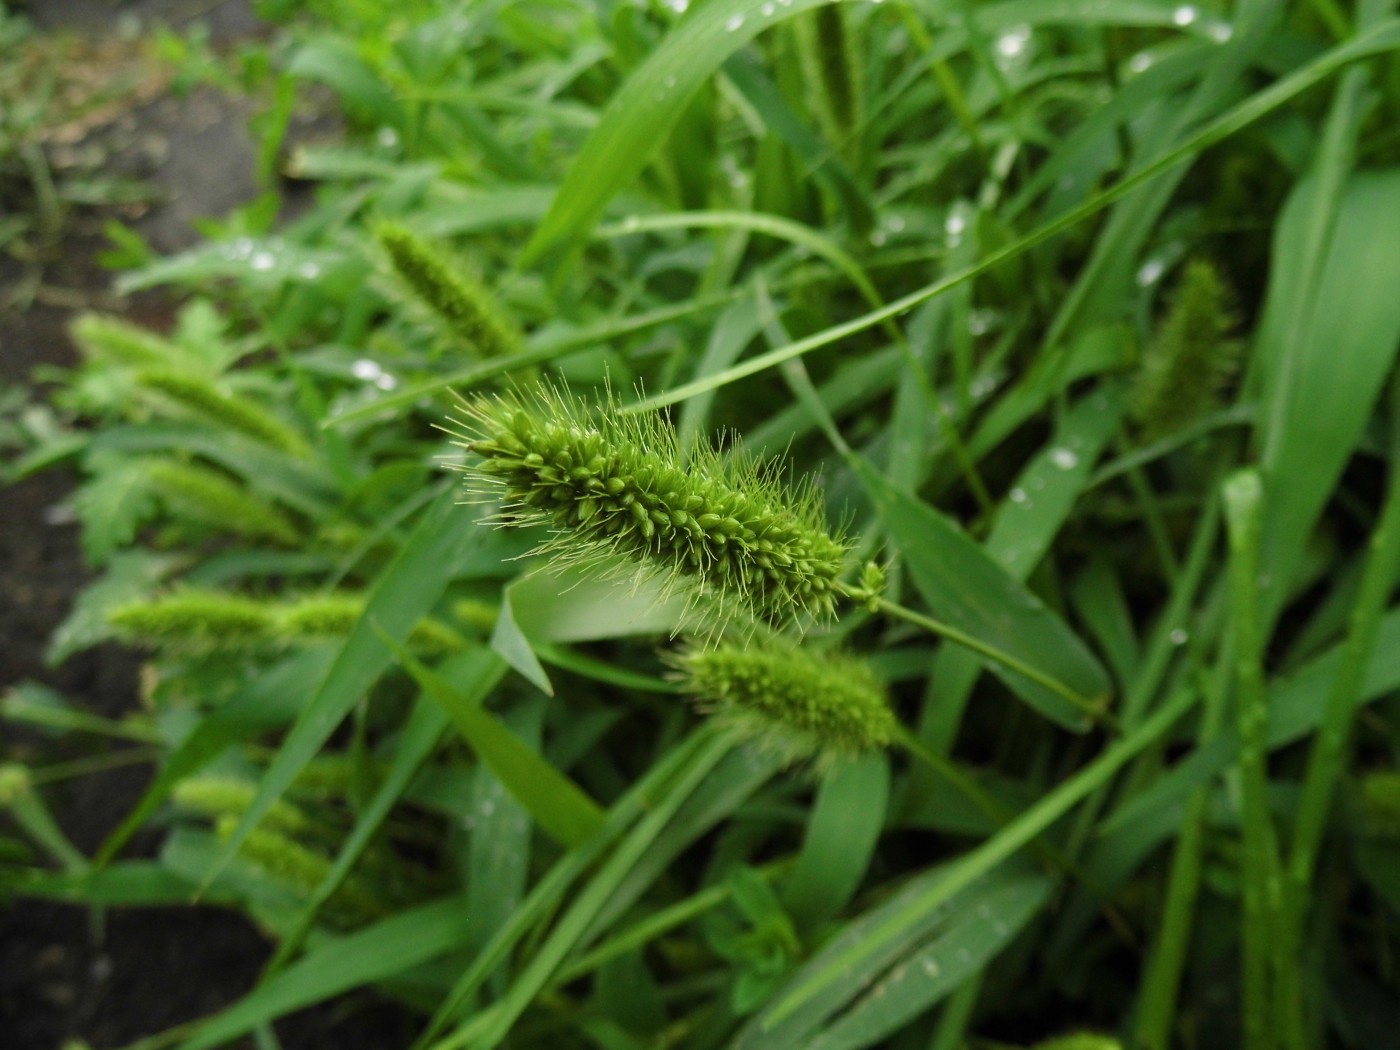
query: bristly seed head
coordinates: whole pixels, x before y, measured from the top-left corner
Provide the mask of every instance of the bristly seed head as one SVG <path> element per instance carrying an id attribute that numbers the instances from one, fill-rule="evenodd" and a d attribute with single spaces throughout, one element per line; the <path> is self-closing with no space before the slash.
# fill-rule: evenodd
<path id="1" fill-rule="evenodd" d="M 453 434 L 474 457 L 464 468 L 470 486 L 503 491 L 502 523 L 513 525 L 548 524 L 556 536 L 540 548 L 574 561 L 603 561 L 619 555 L 678 584 L 694 584 L 723 607 L 737 605 L 768 625 L 782 626 L 831 616 L 848 545 L 828 529 L 817 495 L 809 486 L 789 491 L 771 469 L 760 468 L 743 457 L 700 445 L 683 457 L 674 430 L 659 415 L 621 415 L 611 404 L 595 416 L 569 396 L 544 390 L 529 396 L 510 394 L 464 401 Z"/>
<path id="2" fill-rule="evenodd" d="M 784 756 L 789 761 L 815 756 L 819 764 L 890 745 L 898 728 L 882 683 L 866 663 L 850 655 L 817 652 L 782 645 L 745 647 L 729 644 L 710 649 L 697 649 L 681 653 L 671 660 L 681 673 L 683 688 L 714 716 L 734 726 L 745 737 Z"/>

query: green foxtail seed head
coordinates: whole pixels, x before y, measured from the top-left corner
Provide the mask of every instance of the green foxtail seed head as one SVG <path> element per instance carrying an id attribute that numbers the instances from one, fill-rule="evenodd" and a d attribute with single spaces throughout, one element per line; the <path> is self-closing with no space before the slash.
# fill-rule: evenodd
<path id="1" fill-rule="evenodd" d="M 186 587 L 166 595 L 117 605 L 107 613 L 107 620 L 124 640 L 168 651 L 198 653 L 259 651 L 348 635 L 365 611 L 366 597 L 351 593 L 306 596 L 289 600 L 259 599 L 219 590 Z M 409 648 L 421 653 L 440 655 L 462 650 L 467 644 L 460 634 L 438 621 L 426 617 L 416 625 L 407 640 Z"/>
<path id="2" fill-rule="evenodd" d="M 226 393 L 208 380 L 177 370 L 146 368 L 137 372 L 137 382 L 145 389 L 153 391 L 192 414 L 246 435 L 295 456 L 307 455 L 310 449 L 304 438 L 293 429 L 262 408 L 246 398 Z"/>
<path id="3" fill-rule="evenodd" d="M 254 539 L 266 539 L 295 546 L 299 541 L 299 533 L 292 521 L 281 511 L 252 495 L 247 488 L 222 471 L 193 463 L 181 463 L 169 460 L 152 460 L 148 468 L 148 476 L 154 489 L 171 511 L 186 519 L 219 529 L 224 532 Z"/>
<path id="4" fill-rule="evenodd" d="M 673 657 L 685 690 L 695 697 L 702 708 L 737 729 L 741 735 L 783 755 L 790 762 L 815 755 L 820 760 L 837 759 L 890 745 L 898 728 L 882 683 L 864 662 L 849 655 L 815 652 L 783 645 L 742 647 L 723 643 L 712 649 L 691 649 Z"/>
<path id="5" fill-rule="evenodd" d="M 548 524 L 556 535 L 539 549 L 576 561 L 602 562 L 619 556 L 674 583 L 695 586 L 723 609 L 741 608 L 760 621 L 778 626 L 831 616 L 848 545 L 829 530 L 814 489 L 787 490 L 772 468 L 760 468 L 743 457 L 700 445 L 683 456 L 673 429 L 658 415 L 621 415 L 611 404 L 595 417 L 568 396 L 545 390 L 530 397 L 514 394 L 463 401 L 453 434 L 474 458 L 464 466 L 470 484 L 481 491 L 500 490 L 504 502 L 500 520 L 509 525 Z"/>
<path id="6" fill-rule="evenodd" d="M 1139 374 L 1131 392 L 1129 412 L 1144 440 L 1151 441 L 1166 436 L 1209 411 L 1236 370 L 1242 343 L 1226 338 L 1235 324 L 1228 289 L 1213 265 L 1200 259 L 1187 265 L 1168 312 L 1145 351 Z"/>
<path id="7" fill-rule="evenodd" d="M 70 334 L 85 358 L 138 367 L 162 368 L 179 365 L 182 353 L 168 341 L 146 330 L 112 317 L 88 313 L 79 316 L 70 327 Z"/>
<path id="8" fill-rule="evenodd" d="M 18 763 L 5 763 L 0 765 L 0 807 L 7 806 L 28 792 L 31 787 L 31 776 L 29 770 L 24 766 Z"/>
<path id="9" fill-rule="evenodd" d="M 242 817 L 251 806 L 257 795 L 257 785 L 251 781 L 223 776 L 201 776 L 181 781 L 172 792 L 173 801 L 181 807 L 201 813 L 213 818 Z M 283 798 L 273 803 L 262 821 L 265 826 L 304 837 L 312 822 L 298 807 Z"/>
<path id="10" fill-rule="evenodd" d="M 407 228 L 393 223 L 382 223 L 376 230 L 376 235 L 399 279 L 412 296 L 435 315 L 452 335 L 472 347 L 484 358 L 504 356 L 519 352 L 523 336 L 485 287 L 469 275 L 445 253 Z"/>

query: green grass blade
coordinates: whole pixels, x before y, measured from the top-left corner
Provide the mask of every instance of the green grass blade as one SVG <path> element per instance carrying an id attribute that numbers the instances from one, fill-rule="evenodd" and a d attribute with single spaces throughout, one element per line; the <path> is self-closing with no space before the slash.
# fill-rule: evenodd
<path id="1" fill-rule="evenodd" d="M 228 1009 L 201 1024 L 193 1036 L 180 1044 L 178 1050 L 209 1050 L 232 1041 L 256 1027 L 291 1012 L 375 981 L 395 976 L 456 946 L 463 939 L 469 916 L 463 900 L 453 897 L 408 910 L 347 936 L 329 940 Z"/>
<path id="2" fill-rule="evenodd" d="M 524 250 L 523 265 L 537 261 L 548 248 L 584 233 L 601 215 L 609 199 L 640 174 L 696 93 L 728 57 L 752 40 L 760 31 L 833 0 L 794 0 L 781 4 L 758 0 L 714 0 L 691 11 L 616 92 L 595 128 L 572 163 L 549 210 Z"/>
<path id="3" fill-rule="evenodd" d="M 795 868 L 782 893 L 783 903 L 799 928 L 814 928 L 838 914 L 851 900 L 867 870 L 882 830 L 889 792 L 889 760 L 885 754 L 871 754 L 837 766 L 826 774 L 819 788 Z"/>
<path id="4" fill-rule="evenodd" d="M 989 965 L 1049 902 L 1054 883 L 1048 876 L 1029 876 L 1002 886 L 976 886 L 958 900 L 952 920 L 932 941 L 916 949 L 868 988 L 843 1016 L 805 1046 L 805 1050 L 854 1050 L 875 1045 L 917 1016 L 937 1004 Z"/>
<path id="5" fill-rule="evenodd" d="M 852 462 L 878 510 L 888 534 L 933 613 L 956 628 L 1057 680 L 1093 705 L 1105 700 L 1110 688 L 1109 677 L 1097 659 L 1067 625 L 951 521 L 930 506 L 892 488 L 873 468 L 856 458 Z M 1055 723 L 1080 731 L 1087 729 L 1090 721 L 1083 710 L 1055 691 L 993 662 L 990 666 L 1015 694 Z"/>
<path id="6" fill-rule="evenodd" d="M 950 899 L 997 868 L 1085 798 L 1104 785 L 1125 764 L 1160 739 L 1195 702 L 1193 694 L 1180 694 L 1064 783 L 1055 788 L 982 845 L 955 861 L 940 879 L 901 910 L 879 924 L 782 997 L 775 1005 L 768 1022 L 774 1026 L 815 997 L 829 993 L 848 971 L 879 951 L 907 927 L 924 919 Z"/>
<path id="7" fill-rule="evenodd" d="M 1241 797 L 1242 867 L 1243 1020 L 1245 1050 L 1266 1050 L 1277 1046 L 1273 1028 L 1280 1004 L 1276 1002 L 1271 970 L 1276 941 L 1279 860 L 1269 804 L 1269 788 L 1266 765 L 1268 716 L 1263 675 L 1264 644 L 1259 597 L 1259 538 L 1264 510 L 1263 484 L 1258 470 L 1244 469 L 1226 479 L 1222 491 L 1230 544 L 1231 617 L 1237 713 L 1241 743 L 1238 773 Z"/>
<path id="8" fill-rule="evenodd" d="M 578 846 L 601 830 L 605 813 L 588 795 L 481 706 L 480 701 L 504 675 L 506 665 L 493 651 L 475 652 L 471 670 L 469 691 L 462 691 L 440 674 L 426 667 L 401 645 L 387 638 L 402 664 L 426 694 L 446 711 L 456 727 L 482 760 L 549 835 L 566 847 Z"/>
<path id="9" fill-rule="evenodd" d="M 1262 539 L 1262 573 L 1272 583 L 1271 610 L 1276 611 L 1286 595 L 1292 568 L 1366 425 L 1400 345 L 1400 298 L 1391 293 L 1400 285 L 1400 168 L 1355 174 L 1342 188 L 1333 231 L 1315 283 L 1303 290 L 1284 282 L 1271 288 L 1257 354 L 1279 358 L 1269 371 L 1278 378 L 1265 392 L 1265 411 L 1261 413 L 1262 469 L 1270 494 L 1270 511 Z M 1308 243 L 1307 226 L 1318 206 L 1323 185 L 1315 179 L 1301 185 L 1285 209 L 1275 240 L 1274 257 L 1282 262 L 1294 257 Z M 1298 322 L 1296 292 L 1312 304 L 1297 331 L 1289 326 Z"/>

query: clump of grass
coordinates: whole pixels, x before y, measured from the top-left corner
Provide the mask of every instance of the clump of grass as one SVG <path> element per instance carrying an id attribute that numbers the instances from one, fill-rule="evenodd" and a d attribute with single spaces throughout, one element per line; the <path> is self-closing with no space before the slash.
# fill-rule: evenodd
<path id="1" fill-rule="evenodd" d="M 512 526 L 548 524 L 557 534 L 540 548 L 573 561 L 596 562 L 621 556 L 674 582 L 694 583 L 721 608 L 740 607 L 764 623 L 783 626 L 831 616 L 849 545 L 829 528 L 814 488 L 784 486 L 774 467 L 760 467 L 743 456 L 704 445 L 682 451 L 673 429 L 659 415 L 623 415 L 612 405 L 595 415 L 567 396 L 547 391 L 528 396 L 514 394 L 463 401 L 454 434 L 473 458 L 464 468 L 470 485 L 479 492 L 499 491 L 504 502 L 500 520 Z"/>
<path id="2" fill-rule="evenodd" d="M 739 734 L 790 761 L 813 757 L 821 764 L 891 745 L 898 729 L 883 684 L 866 663 L 852 656 L 836 653 L 817 653 L 797 647 L 721 645 L 710 649 L 693 648 L 673 657 L 684 691 L 695 697 L 703 710 L 737 730 Z"/>

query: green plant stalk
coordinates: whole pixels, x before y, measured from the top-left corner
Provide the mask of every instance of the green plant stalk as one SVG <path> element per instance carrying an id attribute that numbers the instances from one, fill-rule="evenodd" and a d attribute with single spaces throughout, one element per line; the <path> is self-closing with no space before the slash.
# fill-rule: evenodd
<path id="1" fill-rule="evenodd" d="M 1381 618 L 1400 568 L 1400 432 L 1390 451 L 1390 473 L 1386 498 L 1372 538 L 1359 592 L 1351 616 L 1342 659 L 1327 700 L 1322 724 L 1312 743 L 1294 826 L 1291 850 L 1285 871 L 1285 917 L 1280 929 L 1288 941 L 1288 954 L 1298 959 L 1310 900 L 1310 891 L 1337 781 L 1342 774 L 1357 705 L 1375 646 Z M 1301 989 L 1290 989 L 1289 1004 L 1302 1009 Z M 1293 1020 L 1302 1031 L 1304 1018 L 1298 1014 Z"/>
<path id="2" fill-rule="evenodd" d="M 913 732 L 902 726 L 896 733 L 896 742 L 959 792 L 1000 829 L 1011 822 L 1015 815 L 994 799 L 952 761 L 928 749 Z M 1058 847 L 1048 841 L 1038 839 L 1029 844 L 1049 868 L 1069 875 L 1086 885 L 1091 885 L 1080 867 Z"/>
<path id="3" fill-rule="evenodd" d="M 985 969 L 973 975 L 954 991 L 943 1008 L 933 1040 L 929 1044 L 930 1050 L 960 1050 L 967 1045 L 967 1030 L 973 1021 L 976 1006 L 981 996 L 986 971 Z"/>
<path id="4" fill-rule="evenodd" d="M 69 873 L 80 873 L 90 868 L 90 861 L 77 848 L 64 833 L 40 795 L 31 789 L 26 789 L 10 800 L 4 808 L 8 809 L 13 820 L 32 840 L 40 846 Z"/>
<path id="5" fill-rule="evenodd" d="M 1143 980 L 1136 1023 L 1137 1041 L 1143 1050 L 1169 1050 L 1170 1035 L 1201 877 L 1206 813 L 1211 791 L 1208 785 L 1197 789 L 1189 799 L 1168 877 L 1165 907 Z M 1151 687 L 1144 695 L 1130 689 L 1125 705 L 1124 722 L 1131 725 L 1165 670 L 1173 625 L 1181 621 L 1200 584 L 1217 531 L 1220 503 L 1212 498 L 1203 515 L 1184 568 L 1159 629 L 1157 642 L 1148 658 Z M 1224 680 L 1203 683 L 1205 704 L 1196 746 L 1203 748 L 1220 734 L 1226 715 Z M 1222 665 L 1229 665 L 1228 650 L 1221 658 Z"/>
<path id="6" fill-rule="evenodd" d="M 951 625 L 850 585 L 838 584 L 837 589 L 853 599 L 864 602 L 874 609 L 905 621 L 962 646 L 1054 692 L 1082 710 L 1093 719 L 1110 726 L 1116 726 L 1116 720 L 1104 709 L 1102 704 L 1082 695 L 1064 683 L 1014 656 Z"/>
<path id="7" fill-rule="evenodd" d="M 25 701 L 15 695 L 0 701 L 0 715 L 9 720 L 68 731 L 79 731 L 146 744 L 160 744 L 164 742 L 162 734 L 153 727 L 130 721 L 117 721 L 77 710 L 52 707 Z"/>
<path id="8" fill-rule="evenodd" d="M 1087 766 L 1032 805 L 993 837 L 952 864 L 945 877 L 902 911 L 871 931 L 865 939 L 854 944 L 823 969 L 796 987 L 776 1005 L 768 1021 L 775 1026 L 837 981 L 909 926 L 922 921 L 959 892 L 976 882 L 1024 847 L 1117 773 L 1124 765 L 1162 737 L 1198 700 L 1193 692 L 1182 692 L 1173 697 L 1135 730 L 1125 735 Z"/>
<path id="9" fill-rule="evenodd" d="M 1266 763 L 1268 714 L 1263 672 L 1263 647 L 1258 587 L 1260 535 L 1265 496 L 1259 471 L 1248 467 L 1227 477 L 1222 488 L 1230 550 L 1229 576 L 1237 718 L 1241 742 L 1238 777 L 1241 800 L 1243 899 L 1242 941 L 1243 945 L 1243 1025 L 1245 1050 L 1270 1050 L 1277 1045 L 1273 1032 L 1277 1006 L 1271 981 L 1278 941 L 1273 934 L 1280 888 L 1278 850 L 1269 807 Z"/>
<path id="10" fill-rule="evenodd" d="M 1137 1041 L 1143 1050 L 1170 1050 L 1171 1033 L 1199 888 L 1203 864 L 1207 809 L 1212 789 L 1209 784 L 1197 788 L 1187 803 L 1168 878 L 1166 899 L 1157 939 L 1151 953 L 1143 980 L 1136 1024 Z M 1226 718 L 1226 684 L 1222 675 L 1216 681 L 1204 683 L 1205 704 L 1197 742 L 1198 749 L 1208 746 L 1221 732 Z M 1220 662 L 1228 667 L 1232 654 L 1228 640 Z"/>

